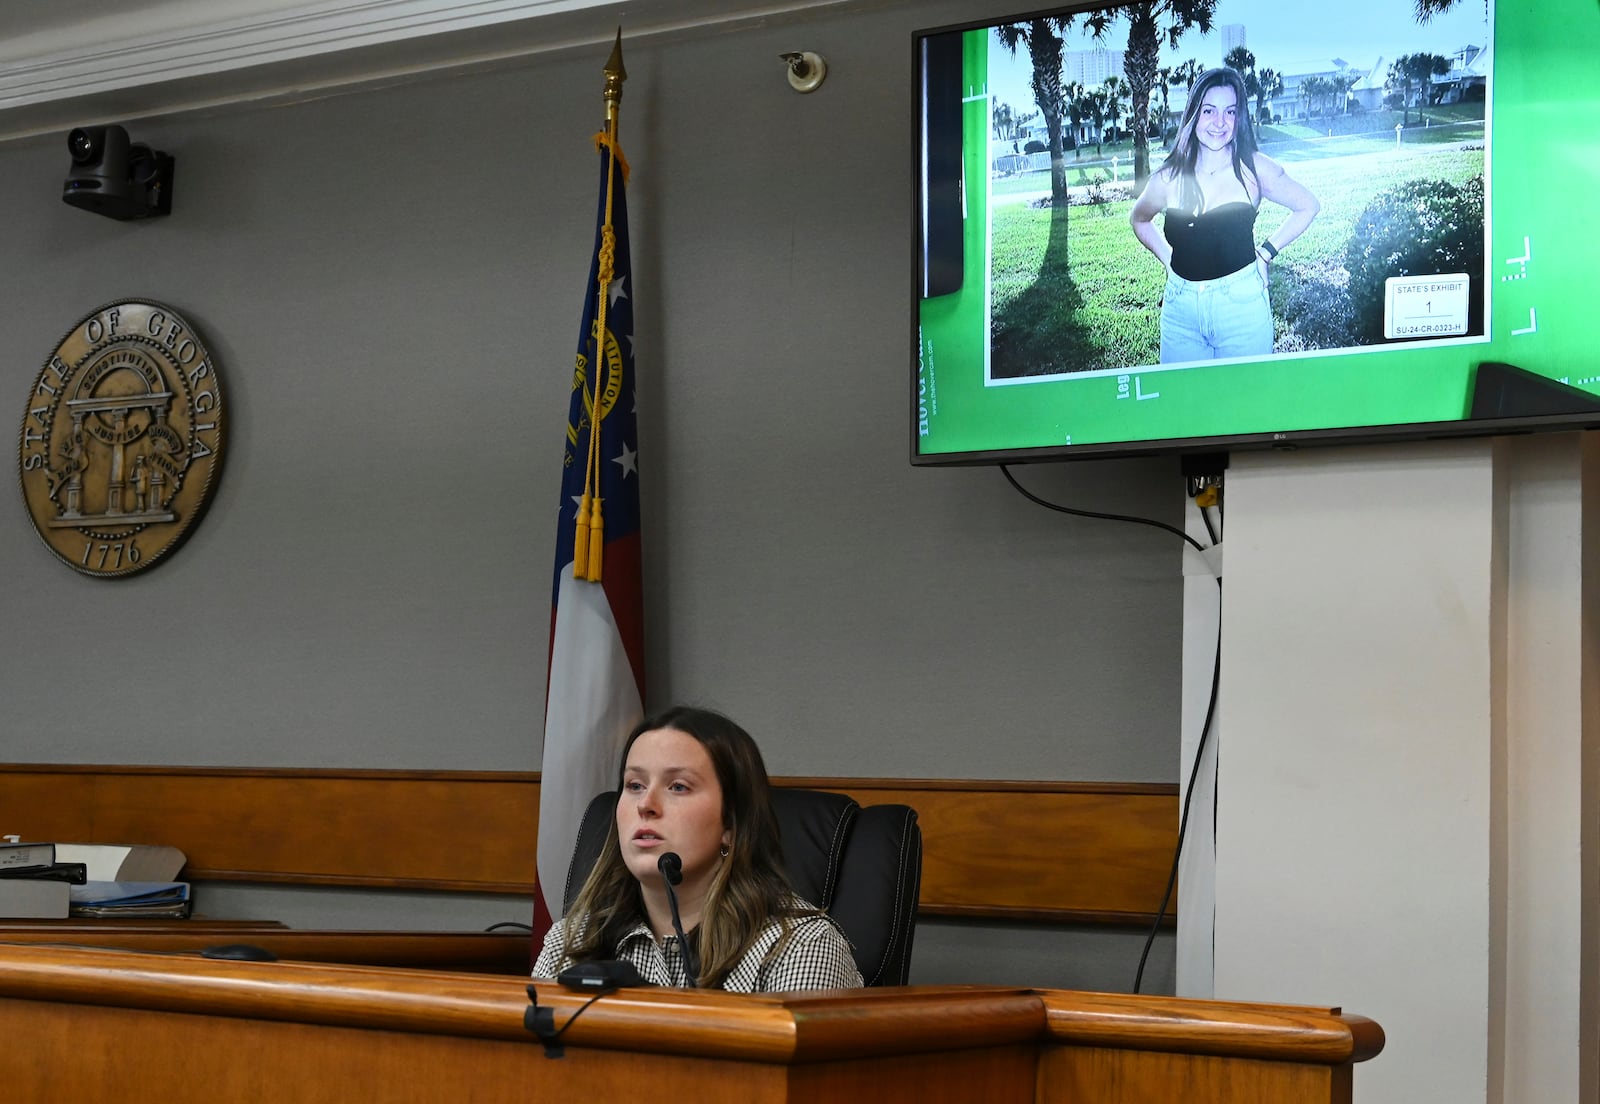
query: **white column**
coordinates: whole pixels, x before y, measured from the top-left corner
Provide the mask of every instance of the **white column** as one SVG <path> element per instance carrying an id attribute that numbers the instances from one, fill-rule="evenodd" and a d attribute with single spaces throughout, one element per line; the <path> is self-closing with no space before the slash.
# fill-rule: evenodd
<path id="1" fill-rule="evenodd" d="M 1214 832 L 1216 766 L 1221 739 L 1219 718 L 1213 717 L 1209 734 L 1204 729 L 1215 669 L 1221 601 L 1217 583 L 1223 556 L 1221 542 L 1212 547 L 1210 534 L 1193 500 L 1186 500 L 1186 533 L 1210 550 L 1205 555 L 1186 544 L 1184 548 L 1184 608 L 1183 675 L 1179 777 L 1181 810 L 1187 802 L 1189 812 L 1178 873 L 1175 993 L 1179 996 L 1204 999 L 1213 996 L 1213 933 L 1215 842 Z M 1192 797 L 1189 792 L 1191 777 L 1194 781 Z M 1196 771 L 1196 753 L 1202 758 Z"/>
<path id="2" fill-rule="evenodd" d="M 1227 544 L 1223 644 L 1227 751 L 1220 764 L 1216 886 L 1215 994 L 1230 999 L 1337 1004 L 1378 1020 L 1388 1036 L 1386 1052 L 1356 1074 L 1362 1102 L 1484 1101 L 1486 1076 L 1491 703 L 1490 623 L 1495 488 L 1490 441 L 1459 443 L 1235 455 L 1227 476 Z"/>
<path id="3" fill-rule="evenodd" d="M 1530 1101 L 1595 1101 L 1600 1098 L 1600 1024 L 1595 1003 L 1600 984 L 1600 927 L 1595 914 L 1600 907 L 1600 728 L 1600 487 L 1600 434 L 1563 434 L 1511 440 L 1500 454 L 1508 487 L 1508 556 L 1505 649 L 1505 736 L 1496 758 L 1503 780 L 1491 837 L 1495 876 L 1491 964 L 1490 1100 L 1502 1104 Z"/>
<path id="4" fill-rule="evenodd" d="M 1219 763 L 1215 881 L 1215 995 L 1221 998 L 1339 1004 L 1380 1021 L 1389 1040 L 1383 1054 L 1356 1072 L 1357 1098 L 1367 1104 L 1444 1100 L 1457 1104 L 1596 1099 L 1600 949 L 1600 695 L 1596 689 L 1600 548 L 1600 449 L 1588 434 L 1234 455 L 1228 474 L 1221 717 L 1228 739 Z"/>

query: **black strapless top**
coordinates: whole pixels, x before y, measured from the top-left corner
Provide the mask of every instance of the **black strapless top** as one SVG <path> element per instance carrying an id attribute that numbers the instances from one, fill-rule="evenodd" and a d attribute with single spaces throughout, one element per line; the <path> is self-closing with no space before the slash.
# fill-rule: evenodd
<path id="1" fill-rule="evenodd" d="M 1199 215 L 1169 207 L 1164 213 L 1164 234 L 1173 250 L 1171 268 L 1176 275 L 1188 280 L 1213 280 L 1237 271 L 1255 261 L 1254 226 L 1257 210 L 1248 202 L 1236 201 L 1220 205 Z"/>

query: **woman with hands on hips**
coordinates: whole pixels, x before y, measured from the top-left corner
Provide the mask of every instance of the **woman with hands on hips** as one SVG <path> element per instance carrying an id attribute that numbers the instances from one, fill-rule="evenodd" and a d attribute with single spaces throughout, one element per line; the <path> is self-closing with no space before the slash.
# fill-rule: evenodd
<path id="1" fill-rule="evenodd" d="M 794 894 L 785 875 L 769 780 L 757 744 L 739 725 L 715 712 L 678 706 L 642 721 L 624 746 L 615 821 L 595 865 L 567 915 L 550 928 L 532 976 L 553 977 L 574 963 L 614 959 L 629 961 L 648 983 L 665 986 L 697 986 L 739 992 L 768 992 L 863 986 L 850 945 L 832 918 Z M 666 883 L 657 863 L 669 851 L 680 857 L 682 878 L 675 891 L 685 940 L 676 937 Z"/>
<path id="2" fill-rule="evenodd" d="M 1245 106 L 1247 99 L 1243 79 L 1235 70 L 1224 68 L 1202 72 L 1191 89 L 1174 145 L 1162 166 L 1150 177 L 1129 218 L 1136 238 L 1167 268 L 1168 277 L 1161 307 L 1161 363 L 1266 355 L 1272 352 L 1274 329 L 1267 289 L 1268 267 L 1281 251 L 1305 231 L 1321 208 L 1316 198 L 1270 157 L 1259 152 Z M 1262 198 L 1288 208 L 1288 216 L 1273 230 L 1257 239 L 1255 225 Z M 1164 214 L 1161 231 L 1153 223 L 1158 212 Z"/>

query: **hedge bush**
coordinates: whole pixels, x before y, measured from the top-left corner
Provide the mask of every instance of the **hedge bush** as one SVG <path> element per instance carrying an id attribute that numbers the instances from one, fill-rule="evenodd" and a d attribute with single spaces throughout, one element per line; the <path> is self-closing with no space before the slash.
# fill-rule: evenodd
<path id="1" fill-rule="evenodd" d="M 1484 260 L 1484 187 L 1481 173 L 1460 187 L 1442 180 L 1409 181 L 1379 194 L 1359 215 L 1346 250 L 1350 302 L 1357 336 L 1362 343 L 1383 342 L 1383 315 L 1386 279 L 1397 276 L 1469 273 L 1471 283 L 1468 326 L 1471 333 L 1482 333 L 1482 275 Z"/>

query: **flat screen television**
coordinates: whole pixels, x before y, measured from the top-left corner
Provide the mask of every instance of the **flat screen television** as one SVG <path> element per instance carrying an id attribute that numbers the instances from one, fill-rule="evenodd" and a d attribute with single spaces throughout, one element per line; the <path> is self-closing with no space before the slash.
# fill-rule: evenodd
<path id="1" fill-rule="evenodd" d="M 1594 0 L 1348 0 L 1334 5 L 1258 0 L 1103 0 L 916 33 L 911 432 L 913 463 L 983 463 L 1501 433 L 1600 426 L 1600 137 L 1600 10 Z M 1247 126 L 1264 157 L 1257 174 L 1224 173 L 1258 208 L 1247 249 L 1267 240 L 1296 210 L 1284 179 L 1316 198 L 1315 217 L 1265 265 L 1266 281 L 1192 279 L 1174 294 L 1165 260 L 1138 238 L 1130 218 L 1151 174 L 1202 137 L 1207 95 L 1196 96 L 1197 124 L 1180 138 L 1194 75 L 1230 65 L 1240 74 L 1246 102 L 1234 105 L 1234 145 Z M 1196 303 L 1266 293 L 1272 336 L 1200 349 L 1173 338 L 1163 362 L 1163 310 L 1181 324 L 1211 325 Z M 1165 242 L 1168 219 L 1221 208 L 1179 204 L 1179 177 L 1168 202 L 1146 221 Z"/>

